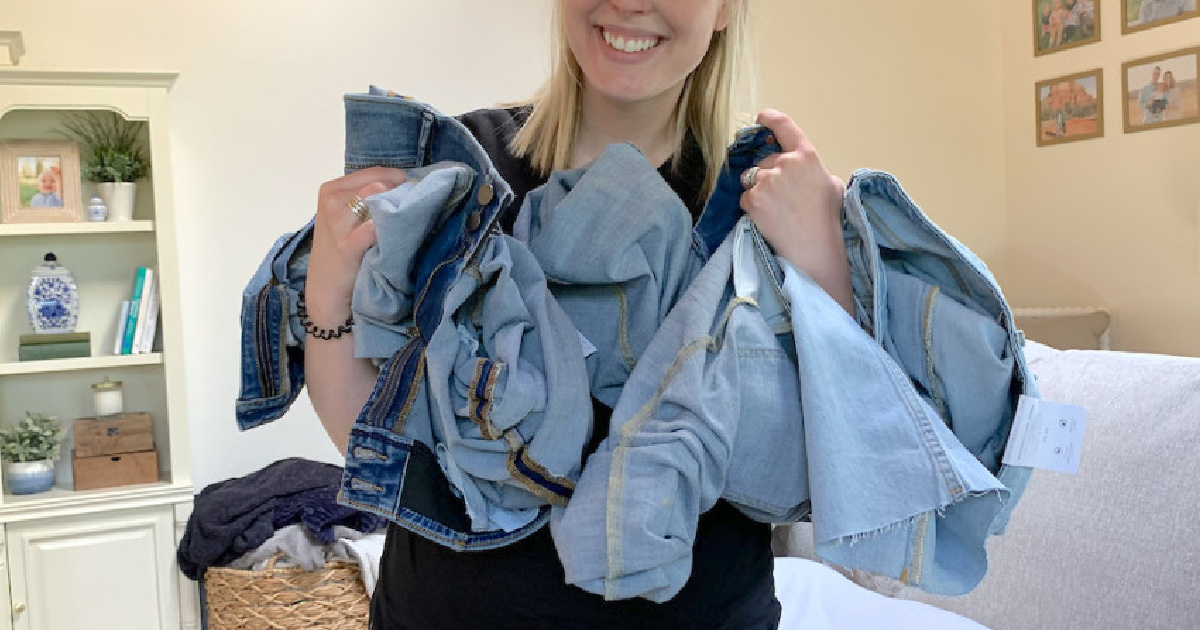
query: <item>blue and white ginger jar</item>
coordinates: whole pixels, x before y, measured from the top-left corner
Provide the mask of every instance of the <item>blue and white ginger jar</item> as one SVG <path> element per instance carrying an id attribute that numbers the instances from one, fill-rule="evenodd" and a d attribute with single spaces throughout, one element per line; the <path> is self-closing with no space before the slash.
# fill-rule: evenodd
<path id="1" fill-rule="evenodd" d="M 74 332 L 78 323 L 79 306 L 78 291 L 73 277 L 67 268 L 59 264 L 53 253 L 47 253 L 44 258 L 44 263 L 33 270 L 28 287 L 27 305 L 30 325 L 35 333 L 55 333 Z"/>

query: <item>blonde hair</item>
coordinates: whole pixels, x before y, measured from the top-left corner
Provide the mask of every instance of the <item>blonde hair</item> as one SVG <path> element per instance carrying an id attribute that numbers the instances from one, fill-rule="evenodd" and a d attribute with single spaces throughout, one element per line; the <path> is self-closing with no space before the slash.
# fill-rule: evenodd
<path id="1" fill-rule="evenodd" d="M 704 58 L 686 80 L 674 114 L 675 148 L 671 158 L 672 169 L 678 165 L 687 131 L 691 132 L 698 145 L 706 167 L 702 196 L 706 199 L 713 189 L 724 163 L 725 151 L 737 128 L 739 105 L 746 95 L 742 90 L 743 66 L 747 61 L 748 0 L 723 0 L 729 13 L 727 27 L 715 33 Z M 514 154 L 529 158 L 535 170 L 544 175 L 553 170 L 569 168 L 580 120 L 583 87 L 581 66 L 568 46 L 560 2 L 555 2 L 553 20 L 556 27 L 552 39 L 554 65 L 549 79 L 532 100 L 532 110 L 527 121 L 513 138 L 510 147 Z"/>

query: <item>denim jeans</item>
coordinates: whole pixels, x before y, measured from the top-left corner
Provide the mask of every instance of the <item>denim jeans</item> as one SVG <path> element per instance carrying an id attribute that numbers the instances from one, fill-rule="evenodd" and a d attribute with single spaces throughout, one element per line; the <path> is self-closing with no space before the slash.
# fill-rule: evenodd
<path id="1" fill-rule="evenodd" d="M 1028 478 L 1029 470 L 998 465 L 1019 393 L 1036 396 L 1006 304 L 982 262 L 927 220 L 887 174 L 861 171 L 852 180 L 844 214 L 859 318 L 851 317 L 805 274 L 775 259 L 747 222 L 726 240 L 657 332 L 620 395 L 608 438 L 588 461 L 572 502 L 552 516 L 552 529 L 569 582 L 612 599 L 639 596 L 663 602 L 681 589 L 690 571 L 690 549 L 698 515 L 724 497 L 754 519 L 781 522 L 812 514 L 818 555 L 839 564 L 889 575 L 933 593 L 961 594 L 976 586 L 986 570 L 985 538 L 1001 528 Z"/>
<path id="2" fill-rule="evenodd" d="M 792 385 L 773 364 L 782 361 L 797 365 L 790 373 L 801 374 L 806 363 L 805 344 L 787 329 L 804 330 L 813 322 L 845 327 L 836 318 L 803 318 L 800 308 L 789 308 L 788 278 L 799 295 L 806 286 L 773 261 L 760 237 L 739 233 L 743 243 L 754 243 L 752 250 L 742 246 L 738 266 L 730 254 L 730 278 L 716 283 L 725 289 L 720 326 L 735 331 L 721 347 L 736 348 L 747 338 L 748 356 L 769 367 L 760 378 L 745 379 L 745 392 L 729 380 L 715 382 L 691 403 L 683 399 L 673 407 L 660 405 L 647 410 L 633 403 L 646 389 L 673 386 L 654 373 L 663 363 L 651 360 L 643 367 L 656 343 L 670 350 L 674 333 L 646 333 L 678 301 L 685 305 L 692 290 L 678 298 L 697 270 L 719 246 L 741 215 L 737 203 L 742 191 L 737 179 L 742 170 L 778 149 L 768 131 L 758 127 L 744 130 L 730 148 L 727 168 L 691 236 L 691 253 L 678 246 L 682 224 L 670 213 L 680 209 L 672 195 L 658 196 L 664 187 L 652 176 L 625 197 L 630 200 L 657 199 L 656 208 L 629 202 L 641 212 L 626 211 L 631 219 L 643 218 L 642 227 L 630 230 L 620 241 L 628 254 L 610 259 L 614 264 L 636 262 L 632 270 L 613 268 L 600 277 L 611 284 L 595 303 L 620 310 L 622 300 L 616 286 L 634 287 L 639 293 L 637 308 L 626 310 L 626 317 L 588 319 L 586 298 L 573 305 L 578 321 L 542 326 L 537 335 L 547 335 L 542 357 L 554 357 L 528 373 L 511 367 L 514 356 L 519 369 L 526 347 L 511 342 L 514 331 L 490 336 L 487 331 L 502 331 L 504 325 L 484 323 L 493 312 L 484 306 L 488 288 L 504 277 L 518 288 L 538 284 L 528 255 L 541 248 L 535 262 L 556 261 L 555 274 L 568 278 L 572 250 L 552 240 L 536 241 L 542 230 L 556 230 L 554 210 L 561 205 L 568 210 L 579 198 L 578 215 L 565 214 L 560 228 L 585 216 L 596 222 L 613 190 L 627 185 L 640 169 L 654 170 L 629 147 L 610 148 L 611 160 L 596 162 L 590 178 L 583 172 L 563 174 L 532 199 L 540 199 L 541 209 L 526 208 L 525 241 L 490 234 L 497 212 L 511 195 L 469 133 L 454 120 L 445 118 L 426 106 L 374 92 L 370 94 L 347 96 L 347 170 L 377 165 L 414 169 L 435 164 L 441 168 L 426 170 L 423 180 L 368 201 L 373 216 L 387 222 L 387 212 L 422 200 L 419 188 L 437 189 L 419 213 L 429 231 L 394 235 L 410 241 L 396 250 L 415 252 L 396 269 L 379 266 L 367 272 L 368 279 L 401 287 L 393 296 L 397 305 L 377 314 L 355 308 L 366 319 L 378 322 L 380 338 L 388 336 L 397 349 L 377 350 L 375 358 L 383 363 L 380 379 L 352 430 L 341 501 L 380 514 L 427 538 L 456 549 L 487 549 L 520 539 L 540 527 L 549 516 L 548 502 L 560 503 L 570 494 L 571 466 L 548 468 L 540 462 L 579 453 L 563 446 L 579 440 L 578 401 L 585 399 L 589 381 L 597 392 L 617 393 L 621 370 L 633 370 L 619 393 L 610 441 L 618 443 L 623 428 L 635 414 L 647 419 L 667 408 L 681 431 L 673 431 L 670 440 L 682 439 L 690 429 L 687 415 L 708 406 L 753 404 L 768 410 L 800 402 L 802 413 L 813 399 L 837 408 L 837 399 L 859 398 L 845 395 L 859 381 L 829 379 L 826 387 L 817 387 L 818 394 L 806 395 L 804 379 L 799 379 L 800 396 L 774 395 Z M 904 369 L 897 385 L 896 370 L 885 370 L 895 388 L 914 390 L 901 397 L 901 404 L 880 403 L 880 415 L 924 418 L 924 423 L 911 419 L 922 438 L 921 449 L 945 451 L 935 467 L 938 475 L 961 474 L 960 484 L 937 494 L 940 501 L 945 493 L 957 519 L 972 526 L 947 525 L 939 518 L 913 517 L 895 527 L 873 524 L 891 517 L 887 509 L 875 510 L 869 493 L 909 492 L 903 484 L 884 486 L 863 483 L 868 493 L 835 492 L 822 504 L 814 490 L 810 499 L 799 488 L 812 489 L 824 467 L 812 463 L 818 451 L 839 466 L 848 466 L 850 481 L 863 482 L 862 469 L 839 449 L 814 446 L 809 427 L 793 419 L 758 432 L 744 432 L 716 440 L 692 439 L 689 455 L 697 462 L 674 488 L 667 488 L 665 513 L 686 520 L 701 512 L 706 488 L 737 503 L 746 513 L 763 520 L 788 520 L 813 512 L 814 522 L 820 518 L 819 502 L 834 516 L 817 522 L 834 561 L 896 575 L 933 592 L 949 592 L 970 581 L 955 564 L 946 578 L 939 572 L 946 560 L 944 540 L 975 533 L 977 523 L 985 523 L 984 530 L 998 531 L 1028 476 L 1028 469 L 1000 468 L 997 464 L 1017 393 L 1036 394 L 1023 361 L 1007 307 L 981 262 L 930 223 L 898 190 L 886 186 L 887 175 L 862 172 L 852 182 L 845 209 L 844 225 L 856 300 L 855 328 L 867 331 L 875 346 L 853 346 L 877 366 L 900 365 Z M 243 310 L 243 387 L 238 406 L 238 424 L 245 429 L 281 416 L 303 383 L 303 334 L 292 321 L 295 292 L 302 288 L 311 226 L 278 241 L 247 289 Z M 605 355 L 588 360 L 589 373 L 556 368 L 558 360 L 587 352 L 574 328 L 588 328 L 597 339 L 615 340 Z M 568 418 L 572 420 L 547 432 L 539 454 L 534 453 L 532 437 L 516 418 L 529 418 L 543 414 L 528 427 L 544 425 L 544 418 Z M 769 475 L 747 462 L 801 461 L 799 451 L 807 452 L 807 461 L 794 476 L 771 467 Z M 571 551 L 569 543 L 560 546 L 568 572 L 594 570 L 592 557 L 584 553 L 574 560 L 568 558 L 590 542 Z M 504 294 L 524 296 L 500 301 L 510 306 L 535 304 L 550 322 L 554 301 L 548 297 L 540 301 L 518 291 Z M 992 473 L 998 473 L 1008 488 L 992 488 L 969 469 L 975 457 Z M 563 376 L 555 382 L 570 394 L 537 397 L 536 377 Z M 641 557 L 636 544 L 626 551 L 620 538 L 608 537 L 602 547 L 609 556 Z M 700 467 L 708 458 L 736 463 L 716 482 Z M 982 499 L 1004 496 L 1007 490 L 1012 497 L 998 508 L 965 509 L 978 502 L 958 500 L 978 495 Z M 661 597 L 672 580 L 686 579 L 686 564 L 676 563 L 672 573 L 652 587 Z M 616 493 L 623 500 L 662 512 L 663 504 L 650 505 L 631 489 Z M 829 358 L 847 349 L 818 345 L 818 365 L 839 363 Z M 540 500 L 529 503 L 511 502 L 513 490 L 523 486 Z M 981 338 L 963 352 L 950 342 L 973 331 Z M 606 511 L 602 519 L 609 533 L 619 530 L 620 512 Z M 919 475 L 923 463 L 910 456 L 892 459 Z M 499 484 L 473 486 L 464 476 L 469 470 Z M 978 555 L 965 558 L 972 571 L 986 566 L 980 541 Z M 562 288 L 564 297 L 580 288 L 565 282 L 550 282 L 551 293 Z M 725 438 L 729 452 L 694 452 L 698 448 L 722 444 Z M 594 502 L 577 498 L 568 509 L 585 509 Z M 759 267 L 746 265 L 745 252 L 756 254 Z M 662 557 L 648 551 L 644 569 Z M 383 248 L 404 244 L 387 237 L 380 242 Z M 864 392 L 884 386 L 867 378 Z M 495 461 L 505 461 L 507 477 L 503 480 Z M 637 359 L 632 339 L 647 348 Z M 954 445 L 959 439 L 970 455 L 964 458 Z M 921 304 L 921 317 L 911 316 L 911 305 Z M 476 451 L 455 449 L 469 440 Z M 629 596 L 635 589 L 618 589 L 615 596 Z M 776 456 L 769 453 L 791 447 L 791 454 Z M 597 373 L 614 374 L 616 379 L 596 379 Z M 760 352 L 773 339 L 777 350 Z M 601 494 L 600 505 L 606 505 L 611 492 Z M 733 299 L 735 290 L 754 297 Z M 849 560 L 836 555 L 843 550 L 851 550 Z M 372 287 L 356 285 L 356 296 Z M 765 418 L 767 412 L 753 412 L 748 417 Z M 669 540 L 678 553 L 681 538 Z M 625 354 L 634 355 L 638 363 L 631 366 Z M 927 422 L 941 414 L 945 423 Z M 886 211 L 882 219 L 873 217 L 881 208 Z M 847 438 L 833 435 L 831 445 Z M 578 225 L 581 234 L 597 234 Z M 884 508 L 896 508 L 889 500 L 883 500 Z M 498 513 L 488 505 L 513 511 Z M 673 524 L 686 534 L 687 524 Z M 637 431 L 626 431 L 627 439 L 633 439 Z M 629 351 L 622 347 L 621 338 L 628 340 Z M 508 330 L 527 330 L 524 323 Z M 620 577 L 606 570 L 601 577 Z M 686 466 L 671 459 L 668 466 Z M 995 356 L 975 356 L 983 350 Z M 945 439 L 950 428 L 955 439 Z M 607 359 L 608 373 L 600 369 Z M 563 404 L 551 412 L 551 403 Z"/>

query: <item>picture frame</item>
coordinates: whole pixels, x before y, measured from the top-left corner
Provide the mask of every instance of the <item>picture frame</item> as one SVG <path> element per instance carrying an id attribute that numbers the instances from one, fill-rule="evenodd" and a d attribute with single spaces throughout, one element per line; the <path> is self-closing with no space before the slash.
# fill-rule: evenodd
<path id="1" fill-rule="evenodd" d="M 1037 57 L 1097 42 L 1101 40 L 1101 0 L 1032 0 L 1033 34 L 1034 55 Z"/>
<path id="2" fill-rule="evenodd" d="M 14 139 L 0 141 L 0 223 L 54 223 L 84 221 L 85 209 L 81 197 L 80 165 L 77 145 L 74 141 L 35 139 Z"/>
<path id="3" fill-rule="evenodd" d="M 1121 0 L 1124 5 L 1122 19 L 1122 34 L 1129 34 L 1200 16 L 1200 4 L 1195 0 Z"/>
<path id="4" fill-rule="evenodd" d="M 1122 64 L 1123 117 L 1125 134 L 1200 122 L 1200 45 L 1127 61 Z"/>
<path id="5" fill-rule="evenodd" d="M 1041 147 L 1104 137 L 1103 69 L 1098 68 L 1038 82 L 1035 87 L 1036 136 L 1037 146 Z"/>

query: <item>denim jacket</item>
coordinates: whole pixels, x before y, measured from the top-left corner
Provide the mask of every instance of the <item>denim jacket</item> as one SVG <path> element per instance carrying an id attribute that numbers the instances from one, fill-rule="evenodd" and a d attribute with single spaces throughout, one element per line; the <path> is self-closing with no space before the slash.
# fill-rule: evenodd
<path id="1" fill-rule="evenodd" d="M 748 223 L 727 239 L 659 329 L 620 396 L 607 440 L 588 462 L 570 505 L 555 512 L 552 528 L 568 581 L 611 599 L 640 596 L 660 602 L 671 598 L 687 580 L 697 517 L 722 496 L 759 521 L 783 522 L 812 514 L 818 554 L 836 563 L 892 576 L 931 592 L 956 595 L 973 589 L 986 571 L 985 538 L 1002 527 L 1030 471 L 998 465 L 1019 393 L 1035 395 L 1006 304 L 980 261 L 930 223 L 887 174 L 859 171 L 852 180 L 844 211 L 858 318 L 851 318 L 807 276 L 782 262 L 783 273 Z"/>
<path id="2" fill-rule="evenodd" d="M 454 549 L 488 549 L 516 541 L 539 529 L 549 517 L 549 498 L 564 502 L 590 428 L 590 405 L 585 392 L 573 384 L 585 380 L 580 339 L 561 311 L 548 304 L 543 278 L 522 244 L 495 232 L 497 214 L 513 197 L 507 185 L 468 130 L 428 106 L 373 88 L 369 94 L 346 95 L 346 172 L 373 166 L 415 169 L 441 164 L 444 170 L 421 170 L 426 179 L 376 197 L 368 202 L 373 217 L 383 222 L 414 212 L 428 220 L 429 232 L 417 235 L 388 233 L 380 242 L 382 252 L 369 258 L 356 284 L 356 312 L 375 325 L 363 328 L 366 341 L 359 354 L 385 360 L 373 391 L 351 430 L 340 502 L 382 515 L 414 532 Z M 238 425 L 244 430 L 281 417 L 303 384 L 303 331 L 295 322 L 295 299 L 302 288 L 312 225 L 277 242 L 246 290 L 243 304 L 243 389 L 238 397 Z M 396 299 L 393 321 L 384 318 L 381 294 L 371 292 L 373 279 L 408 281 L 391 296 Z M 526 396 L 522 380 L 548 373 L 570 386 Z M 555 423 L 545 432 L 512 421 L 585 415 L 574 422 Z M 553 326 L 502 318 L 514 310 L 557 318 Z M 525 360 L 531 351 L 576 358 L 572 366 Z M 487 293 L 506 308 L 485 309 L 479 285 L 508 288 Z M 524 330 L 543 336 L 524 346 L 519 337 Z M 465 478 L 477 473 L 499 483 L 472 483 Z M 573 451 L 576 464 L 546 466 L 544 462 L 569 460 Z M 372 306 L 358 298 L 372 294 L 381 299 Z M 526 304 L 513 296 L 530 287 Z M 400 347 L 388 357 L 384 346 Z"/>

